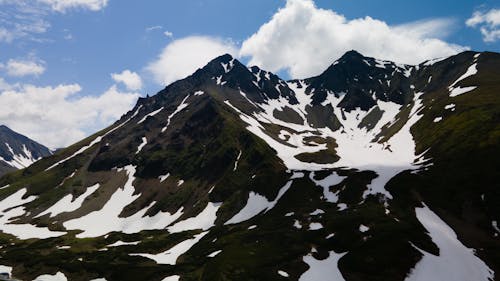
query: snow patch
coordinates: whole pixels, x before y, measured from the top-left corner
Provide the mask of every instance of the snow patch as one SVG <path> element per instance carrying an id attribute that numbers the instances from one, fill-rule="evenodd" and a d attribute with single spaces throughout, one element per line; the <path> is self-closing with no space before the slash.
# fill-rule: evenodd
<path id="1" fill-rule="evenodd" d="M 120 240 L 112 244 L 105 246 L 108 247 L 115 247 L 124 246 L 133 245 L 137 245 L 141 242 L 140 241 L 130 242 L 124 242 Z"/>
<path id="2" fill-rule="evenodd" d="M 164 182 L 170 175 L 170 173 L 165 174 L 167 175 L 160 176 L 157 178 L 161 181 L 159 182 Z"/>
<path id="3" fill-rule="evenodd" d="M 323 225 L 321 223 L 313 222 L 314 223 L 310 223 L 309 226 L 309 230 L 318 230 L 323 228 Z"/>
<path id="4" fill-rule="evenodd" d="M 142 253 L 134 254 L 128 254 L 134 256 L 140 256 L 154 260 L 158 264 L 163 264 L 176 265 L 176 261 L 180 256 L 188 251 L 205 236 L 209 232 L 203 232 L 197 235 L 196 235 L 191 239 L 186 240 L 180 243 L 164 252 L 157 254 L 140 254 Z"/>
<path id="5" fill-rule="evenodd" d="M 435 123 L 437 123 L 443 120 L 443 118 L 441 117 L 437 117 L 432 121 Z"/>
<path id="6" fill-rule="evenodd" d="M 219 251 L 215 251 L 208 255 L 207 256 L 207 257 L 212 258 L 216 256 L 222 252 L 222 250 L 217 250 Z"/>
<path id="7" fill-rule="evenodd" d="M 22 198 L 28 191 L 24 188 L 9 196 L 0 202 L 0 232 L 7 233 L 13 235 L 22 240 L 35 238 L 39 239 L 43 239 L 62 236 L 66 232 L 58 232 L 49 230 L 47 227 L 39 227 L 29 224 L 10 224 L 13 220 L 15 218 L 25 215 L 25 208 L 21 206 L 33 201 L 38 197 L 34 196 L 30 196 L 24 199 Z"/>
<path id="8" fill-rule="evenodd" d="M 359 231 L 363 233 L 364 233 L 370 230 L 370 228 L 362 224 L 359 226 Z"/>
<path id="9" fill-rule="evenodd" d="M 43 275 L 39 276 L 32 281 L 66 281 L 68 280 L 64 274 L 60 272 L 58 272 L 54 275 Z"/>
<path id="10" fill-rule="evenodd" d="M 288 278 L 289 276 L 290 275 L 286 272 L 281 270 L 278 270 L 278 274 L 283 277 Z"/>
<path id="11" fill-rule="evenodd" d="M 154 217 L 146 216 L 147 211 L 157 202 L 153 202 L 148 206 L 129 217 L 125 218 L 120 217 L 122 210 L 127 206 L 139 198 L 139 194 L 134 195 L 135 191 L 133 184 L 135 180 L 134 174 L 137 171 L 135 166 L 130 165 L 118 170 L 118 172 L 125 171 L 128 177 L 127 181 L 123 188 L 118 188 L 112 196 L 100 210 L 92 212 L 82 217 L 64 222 L 64 227 L 69 230 L 76 230 L 80 229 L 84 231 L 76 236 L 80 238 L 98 237 L 114 231 L 130 234 L 139 232 L 145 230 L 163 229 L 170 224 L 179 218 L 183 213 L 181 207 L 174 215 L 167 212 L 158 212 Z"/>
<path id="12" fill-rule="evenodd" d="M 252 191 L 249 193 L 249 197 L 245 206 L 242 210 L 225 223 L 225 225 L 234 224 L 242 222 L 250 219 L 264 211 L 267 212 L 275 207 L 275 206 L 281 198 L 288 190 L 292 186 L 292 181 L 290 180 L 282 187 L 278 193 L 277 197 L 270 203 L 267 198 Z"/>
<path id="13" fill-rule="evenodd" d="M 144 116 L 137 124 L 141 124 L 142 123 L 149 117 L 150 117 L 154 116 L 160 112 L 165 108 L 163 107 L 161 107 L 161 108 L 150 113 Z"/>
<path id="14" fill-rule="evenodd" d="M 140 152 L 145 146 L 148 142 L 147 143 L 147 139 L 148 138 L 144 137 L 142 138 L 142 142 L 138 147 L 136 154 L 139 154 Z"/>
<path id="15" fill-rule="evenodd" d="M 173 113 L 168 116 L 167 123 L 165 127 L 163 127 L 161 131 L 162 133 L 166 131 L 171 122 L 172 118 L 177 114 L 183 110 L 189 105 L 186 101 L 189 97 L 189 95 L 187 95 L 182 101 L 181 103 Z"/>
<path id="16" fill-rule="evenodd" d="M 335 253 L 334 251 L 329 251 L 329 257 L 323 260 L 317 260 L 310 254 L 304 257 L 303 260 L 309 267 L 307 271 L 301 275 L 299 281 L 324 281 L 326 276 L 327 276 L 329 280 L 341 281 L 345 281 L 338 267 L 338 261 L 347 253 L 339 254 Z"/>
<path id="17" fill-rule="evenodd" d="M 203 211 L 195 217 L 189 218 L 185 220 L 178 222 L 172 226 L 168 227 L 167 230 L 171 233 L 184 232 L 182 231 L 201 229 L 206 230 L 214 226 L 215 221 L 217 217 L 216 214 L 219 208 L 221 207 L 222 203 L 215 203 L 209 202 Z"/>
<path id="18" fill-rule="evenodd" d="M 453 230 L 424 204 L 423 208 L 416 208 L 416 215 L 421 224 L 426 228 L 432 240 L 439 248 L 439 255 L 436 256 L 420 249 L 413 245 L 414 247 L 422 253 L 423 257 L 416 265 L 414 269 L 410 272 L 405 281 L 449 280 L 460 281 L 468 281 L 472 280 L 479 281 L 486 281 L 494 279 L 494 272 L 481 260 L 474 254 L 474 250 L 466 247 L 458 240 L 457 236 Z"/>
<path id="19" fill-rule="evenodd" d="M 242 151 L 240 150 L 235 162 L 234 165 L 233 171 L 236 171 L 238 166 L 238 163 L 241 157 L 242 153 Z"/>
<path id="20" fill-rule="evenodd" d="M 450 88 L 450 97 L 454 97 L 467 93 L 476 89 L 478 87 L 474 86 L 469 86 L 471 87 L 463 87 Z"/>
<path id="21" fill-rule="evenodd" d="M 36 218 L 41 217 L 49 213 L 51 218 L 56 216 L 62 213 L 68 212 L 72 212 L 78 210 L 82 205 L 86 198 L 95 192 L 101 185 L 97 184 L 87 188 L 86 192 L 78 197 L 73 199 L 73 195 L 69 194 L 64 197 L 52 206 L 35 217 Z"/>

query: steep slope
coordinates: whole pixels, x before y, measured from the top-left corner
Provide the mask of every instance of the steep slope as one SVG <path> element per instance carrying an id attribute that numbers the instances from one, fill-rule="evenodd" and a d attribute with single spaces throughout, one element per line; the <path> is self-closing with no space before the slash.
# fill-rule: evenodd
<path id="1" fill-rule="evenodd" d="M 43 157 L 51 155 L 50 150 L 44 146 L 26 137 L 13 131 L 4 125 L 0 125 L 0 176 L 7 172 L 28 167 L 30 165 Z"/>
<path id="2" fill-rule="evenodd" d="M 229 55 L 220 56 L 187 78 L 170 85 L 153 97 L 140 99 L 135 107 L 112 126 L 21 171 L 0 178 L 0 246 L 0 264 L 12 267 L 15 276 L 29 281 L 43 274 L 66 276 L 70 280 L 138 280 L 321 280 L 335 276 L 339 280 L 431 280 L 490 280 L 499 269 L 498 191 L 495 185 L 498 181 L 499 103 L 496 97 L 500 86 L 500 54 L 467 52 L 438 62 L 426 62 L 417 66 L 400 65 L 365 57 L 352 50 L 335 62 L 323 73 L 310 79 L 286 81 L 257 67 L 248 68 Z"/>

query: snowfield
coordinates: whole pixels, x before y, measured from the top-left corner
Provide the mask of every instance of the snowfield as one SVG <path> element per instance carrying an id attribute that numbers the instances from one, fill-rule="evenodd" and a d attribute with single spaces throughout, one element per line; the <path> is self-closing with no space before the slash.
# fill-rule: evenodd
<path id="1" fill-rule="evenodd" d="M 439 255 L 436 256 L 420 249 L 413 245 L 416 249 L 422 253 L 423 257 L 409 274 L 405 281 L 451 280 L 458 281 L 468 281 L 472 280 L 479 281 L 486 281 L 494 279 L 494 272 L 481 260 L 476 256 L 473 249 L 468 248 L 461 243 L 452 229 L 425 205 L 421 208 L 416 208 L 416 214 L 419 221 L 427 230 L 432 240 L 439 248 Z"/>

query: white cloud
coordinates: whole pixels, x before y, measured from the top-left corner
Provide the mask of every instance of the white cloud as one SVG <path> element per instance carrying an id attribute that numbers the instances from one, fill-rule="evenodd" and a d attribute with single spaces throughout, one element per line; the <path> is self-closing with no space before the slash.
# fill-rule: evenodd
<path id="1" fill-rule="evenodd" d="M 65 147 L 111 124 L 134 105 L 139 95 L 135 93 L 127 93 L 119 92 L 115 86 L 110 87 L 107 91 L 99 96 L 76 97 L 78 93 L 82 90 L 79 84 L 71 84 L 52 87 L 39 87 L 31 85 L 11 85 L 10 89 L 0 90 L 0 123 L 5 125 L 39 142 L 52 148 Z"/>
<path id="2" fill-rule="evenodd" d="M 370 17 L 349 20 L 333 11 L 317 8 L 312 0 L 288 0 L 286 6 L 280 10 L 252 36 L 243 42 L 240 55 L 250 57 L 250 63 L 272 71 L 287 70 L 293 78 L 301 78 L 317 75 L 323 71 L 336 59 L 343 55 L 347 51 L 354 49 L 367 56 L 390 60 L 402 63 L 416 64 L 428 59 L 452 55 L 468 48 L 451 44 L 437 38 L 446 36 L 447 31 L 450 27 L 451 20 L 435 20 L 423 21 L 397 26 L 391 26 L 384 22 Z"/>
<path id="3" fill-rule="evenodd" d="M 485 13 L 478 11 L 474 12 L 471 18 L 466 21 L 467 26 L 476 28 L 479 27 L 480 31 L 483 36 L 483 40 L 486 42 L 494 42 L 500 39 L 500 9 L 492 9 Z"/>
<path id="4" fill-rule="evenodd" d="M 131 72 L 130 70 L 125 70 L 121 72 L 123 73 L 115 73 L 111 74 L 112 79 L 116 82 L 118 83 L 122 83 L 126 86 L 128 90 L 136 91 L 141 89 L 142 87 L 142 80 L 140 76 L 135 72 Z"/>
<path id="5" fill-rule="evenodd" d="M 38 2 L 49 5 L 54 11 L 61 12 L 66 12 L 67 10 L 79 8 L 83 9 L 87 9 L 93 11 L 98 11 L 102 9 L 107 6 L 108 0 L 38 0 Z"/>
<path id="6" fill-rule="evenodd" d="M 173 33 L 169 31 L 165 31 L 164 34 L 166 37 L 171 38 L 173 37 Z"/>
<path id="7" fill-rule="evenodd" d="M 0 68 L 4 68 L 9 76 L 19 77 L 31 75 L 38 76 L 44 73 L 46 69 L 44 65 L 44 62 L 40 61 L 26 60 L 18 60 L 10 59 L 5 66 Z"/>
<path id="8" fill-rule="evenodd" d="M 164 27 L 160 25 L 155 25 L 157 26 L 151 26 L 146 28 L 146 31 L 149 32 L 157 30 L 160 30 Z"/>
<path id="9" fill-rule="evenodd" d="M 191 74 L 199 68 L 202 67 L 217 56 L 227 53 L 234 55 L 238 53 L 237 48 L 233 42 L 229 40 L 224 40 L 216 38 L 203 36 L 194 36 L 176 40 L 166 46 L 157 59 L 149 64 L 146 69 L 152 74 L 156 82 L 162 85 L 166 85 L 177 80 L 185 77 Z"/>

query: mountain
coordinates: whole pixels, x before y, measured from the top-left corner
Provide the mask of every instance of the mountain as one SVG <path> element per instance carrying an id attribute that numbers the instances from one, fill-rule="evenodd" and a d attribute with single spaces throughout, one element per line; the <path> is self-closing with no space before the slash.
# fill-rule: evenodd
<path id="1" fill-rule="evenodd" d="M 249 68 L 228 55 L 218 57 L 189 77 L 171 84 L 154 96 L 140 99 L 134 108 L 113 125 L 20 171 L 0 178 L 0 264 L 19 279 L 97 280 L 227 280 L 494 280 L 500 271 L 500 212 L 498 182 L 500 131 L 500 54 L 466 52 L 447 58 L 411 66 L 365 57 L 351 50 L 320 75 L 304 80 L 285 81 L 276 75 L 256 67 Z"/>
<path id="2" fill-rule="evenodd" d="M 0 125 L 0 176 L 8 172 L 25 168 L 43 157 L 51 155 L 50 149 L 24 136 L 13 131 L 4 125 Z"/>

